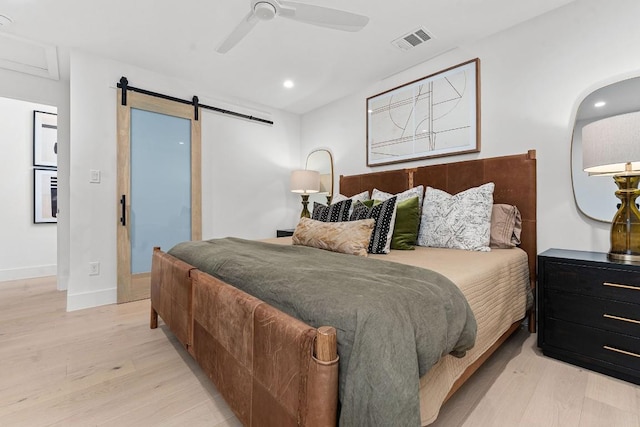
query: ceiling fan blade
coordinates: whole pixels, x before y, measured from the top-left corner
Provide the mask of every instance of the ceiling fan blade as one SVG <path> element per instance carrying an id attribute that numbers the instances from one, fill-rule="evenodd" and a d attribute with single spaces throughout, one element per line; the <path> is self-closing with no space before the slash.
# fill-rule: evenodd
<path id="1" fill-rule="evenodd" d="M 288 1 L 278 1 L 282 6 L 279 11 L 279 16 L 302 22 L 324 27 L 345 31 L 355 32 L 361 30 L 369 21 L 368 17 L 344 11 L 307 4 Z"/>
<path id="2" fill-rule="evenodd" d="M 236 27 L 229 35 L 215 50 L 219 53 L 226 53 L 244 38 L 251 30 L 256 24 L 258 21 L 252 10 Z"/>

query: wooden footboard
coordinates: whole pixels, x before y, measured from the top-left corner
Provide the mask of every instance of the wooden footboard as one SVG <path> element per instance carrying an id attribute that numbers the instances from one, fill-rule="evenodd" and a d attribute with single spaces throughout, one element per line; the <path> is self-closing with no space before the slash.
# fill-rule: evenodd
<path id="1" fill-rule="evenodd" d="M 293 426 L 336 426 L 338 394 L 338 363 L 335 329 L 330 327 L 315 329 L 253 297 L 157 249 L 153 253 L 151 289 L 151 328 L 157 327 L 157 315 L 162 318 L 203 369 L 244 425 Z"/>
<path id="2" fill-rule="evenodd" d="M 182 345 L 189 350 L 193 342 L 192 311 L 192 285 L 191 272 L 196 268 L 167 254 L 156 247 L 153 251 L 150 294 L 151 304 L 151 313 L 150 328 L 156 328 L 158 314 L 175 335 Z"/>

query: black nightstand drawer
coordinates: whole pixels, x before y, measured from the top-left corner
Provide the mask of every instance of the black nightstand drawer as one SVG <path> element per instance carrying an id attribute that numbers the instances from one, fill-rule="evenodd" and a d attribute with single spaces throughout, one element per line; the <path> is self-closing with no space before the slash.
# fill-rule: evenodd
<path id="1" fill-rule="evenodd" d="M 594 363 L 601 361 L 636 371 L 640 376 L 640 338 L 605 331 L 573 323 L 547 318 L 545 324 L 545 344 L 594 359 Z"/>
<path id="2" fill-rule="evenodd" d="M 640 305 L 633 304 L 581 295 L 549 289 L 544 294 L 545 315 L 551 318 L 568 321 L 619 333 L 640 337 Z"/>
<path id="3" fill-rule="evenodd" d="M 565 262 L 548 261 L 544 272 L 546 288 L 564 290 L 578 293 L 640 304 L 640 274 L 636 272 L 618 269 L 614 267 L 602 268 L 581 265 Z"/>

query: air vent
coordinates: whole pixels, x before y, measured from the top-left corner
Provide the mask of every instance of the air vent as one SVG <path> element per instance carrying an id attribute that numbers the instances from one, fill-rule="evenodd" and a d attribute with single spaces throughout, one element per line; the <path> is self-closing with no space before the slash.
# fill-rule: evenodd
<path id="1" fill-rule="evenodd" d="M 419 28 L 412 31 L 393 41 L 392 44 L 401 50 L 406 51 L 415 47 L 431 39 L 432 38 L 427 32 L 424 28 Z"/>

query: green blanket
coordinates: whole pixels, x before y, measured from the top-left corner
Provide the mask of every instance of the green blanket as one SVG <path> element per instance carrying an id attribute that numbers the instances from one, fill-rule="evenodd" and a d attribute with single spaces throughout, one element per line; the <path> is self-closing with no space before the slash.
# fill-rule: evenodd
<path id="1" fill-rule="evenodd" d="M 180 243 L 170 250 L 170 254 L 244 291 L 314 327 L 326 325 L 333 326 L 338 330 L 340 422 L 341 426 L 416 426 L 420 424 L 419 396 L 419 379 L 443 356 L 450 353 L 461 358 L 474 344 L 476 331 L 475 318 L 462 293 L 450 280 L 433 271 L 394 263 L 299 246 L 277 245 L 234 238 Z"/>

